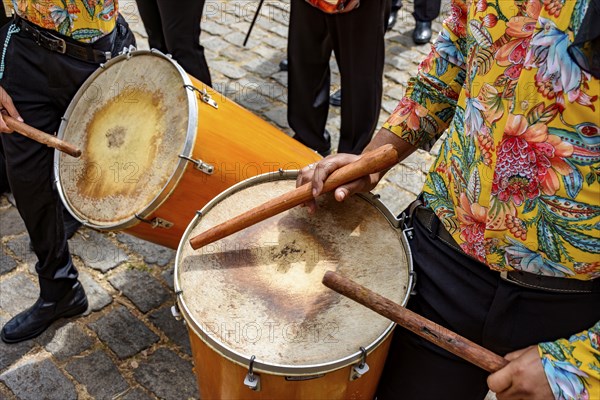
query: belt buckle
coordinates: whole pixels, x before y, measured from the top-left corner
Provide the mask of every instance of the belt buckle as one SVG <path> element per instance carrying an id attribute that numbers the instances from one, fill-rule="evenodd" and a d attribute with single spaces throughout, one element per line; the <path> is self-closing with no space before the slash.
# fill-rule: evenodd
<path id="1" fill-rule="evenodd" d="M 46 45 L 48 46 L 49 50 L 57 52 L 61 54 L 65 54 L 67 46 L 65 40 L 62 39 L 47 32 L 40 32 L 40 37 L 46 40 Z"/>

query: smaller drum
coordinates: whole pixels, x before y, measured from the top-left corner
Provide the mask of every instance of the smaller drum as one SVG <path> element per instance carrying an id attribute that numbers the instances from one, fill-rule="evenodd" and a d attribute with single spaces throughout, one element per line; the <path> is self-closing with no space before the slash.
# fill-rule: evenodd
<path id="1" fill-rule="evenodd" d="M 325 287 L 321 281 L 326 270 L 334 270 L 402 305 L 406 304 L 412 285 L 412 266 L 403 233 L 395 225 L 396 221 L 381 202 L 371 195 L 356 195 L 339 204 L 329 194 L 318 199 L 319 211 L 314 217 L 298 206 L 196 251 L 189 246 L 189 239 L 264 202 L 294 189 L 297 172 L 281 172 L 251 178 L 230 188 L 211 201 L 189 225 L 178 248 L 175 265 L 175 288 L 178 295 L 178 306 L 188 326 L 201 398 L 240 399 L 372 399 L 386 358 L 394 325 L 389 320 Z"/>
<path id="2" fill-rule="evenodd" d="M 320 159 L 319 155 L 234 102 L 187 74 L 175 61 L 159 52 L 153 50 L 132 52 L 111 59 L 87 79 L 72 101 L 63 119 L 58 137 L 82 149 L 83 155 L 78 160 L 56 151 L 55 162 L 58 190 L 67 210 L 86 226 L 101 230 L 124 230 L 141 238 L 176 249 L 182 235 L 196 211 L 225 189 L 249 177 L 282 169 L 297 169 Z"/>

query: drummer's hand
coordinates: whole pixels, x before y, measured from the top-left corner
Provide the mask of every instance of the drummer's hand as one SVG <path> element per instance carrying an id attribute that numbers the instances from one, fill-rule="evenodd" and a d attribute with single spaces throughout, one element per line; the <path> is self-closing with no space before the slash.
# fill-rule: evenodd
<path id="1" fill-rule="evenodd" d="M 538 351 L 537 345 L 529 347 L 506 354 L 505 358 L 510 361 L 505 367 L 489 376 L 487 380 L 489 389 L 496 393 L 498 400 L 524 399 L 539 400 L 553 400 L 554 398 L 552 391 L 546 377 Z"/>
<path id="2" fill-rule="evenodd" d="M 312 182 L 312 194 L 315 198 L 319 196 L 323 189 L 324 182 L 331 173 L 340 168 L 360 158 L 360 156 L 351 154 L 340 153 L 335 155 L 329 156 L 317 163 L 311 164 L 301 170 L 297 178 L 296 187 L 300 186 L 307 183 Z M 352 194 L 359 192 L 367 192 L 374 188 L 377 184 L 380 178 L 379 174 L 373 174 L 343 185 L 335 189 L 334 195 L 337 201 L 342 201 Z M 308 207 L 311 213 L 316 210 L 316 202 L 313 200 L 303 204 Z"/>
<path id="3" fill-rule="evenodd" d="M 23 123 L 23 120 L 17 111 L 15 107 L 11 98 L 5 90 L 0 86 L 0 132 L 11 133 L 13 130 L 8 127 L 2 116 L 3 114 L 7 114 L 17 119 Z"/>

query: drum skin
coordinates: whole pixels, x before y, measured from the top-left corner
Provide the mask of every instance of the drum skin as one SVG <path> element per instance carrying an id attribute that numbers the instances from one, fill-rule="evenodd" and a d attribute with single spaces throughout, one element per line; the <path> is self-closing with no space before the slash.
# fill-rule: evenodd
<path id="1" fill-rule="evenodd" d="M 188 326 L 201 397 L 207 399 L 322 399 L 373 398 L 388 350 L 394 325 L 389 320 L 322 285 L 321 281 L 325 272 L 333 269 L 399 304 L 406 304 L 412 283 L 412 267 L 402 232 L 392 225 L 390 213 L 376 198 L 367 195 L 353 196 L 339 204 L 330 193 L 317 199 L 319 209 L 313 217 L 301 206 L 291 209 L 197 250 L 191 249 L 190 238 L 295 187 L 295 173 L 259 175 L 231 187 L 210 202 L 190 224 L 178 248 L 175 264 L 174 284 L 180 310 Z M 369 371 L 358 379 L 350 380 L 352 369 L 362 361 L 361 348 L 366 350 Z M 260 376 L 260 391 L 253 391 L 243 383 L 252 361 L 253 372 Z"/>
<path id="2" fill-rule="evenodd" d="M 111 60 L 88 79 L 70 104 L 59 132 L 58 137 L 83 149 L 82 158 L 76 159 L 57 152 L 55 158 L 58 190 L 68 211 L 87 226 L 101 230 L 122 230 L 146 240 L 176 249 L 185 229 L 198 210 L 224 190 L 236 183 L 253 176 L 282 169 L 298 169 L 321 158 L 318 154 L 234 102 L 186 73 L 173 60 L 155 51 L 136 51 Z M 211 173 L 197 169 L 195 161 L 208 167 Z M 207 94 L 210 102 L 203 101 Z"/>

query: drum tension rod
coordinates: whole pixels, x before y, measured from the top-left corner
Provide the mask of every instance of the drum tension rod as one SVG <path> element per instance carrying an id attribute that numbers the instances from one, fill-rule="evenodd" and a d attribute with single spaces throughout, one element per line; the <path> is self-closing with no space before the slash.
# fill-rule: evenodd
<path id="1" fill-rule="evenodd" d="M 255 359 L 256 358 L 253 354 L 250 360 L 248 372 L 244 380 L 244 384 L 252 390 L 255 391 L 260 391 L 260 376 L 254 374 L 253 370 Z"/>
<path id="2" fill-rule="evenodd" d="M 218 103 L 214 100 L 212 98 L 205 88 L 201 90 L 192 85 L 187 85 L 187 83 L 184 87 L 184 88 L 197 92 L 201 101 L 215 108 L 216 109 L 218 109 Z"/>
<path id="3" fill-rule="evenodd" d="M 179 157 L 193 163 L 194 164 L 196 169 L 209 175 L 213 174 L 215 169 L 213 165 L 204 162 L 203 160 L 199 159 L 194 159 L 190 157 L 183 155 L 179 155 Z"/>
<path id="4" fill-rule="evenodd" d="M 170 221 L 160 218 L 157 217 L 151 220 L 148 220 L 141 217 L 137 214 L 134 214 L 135 218 L 142 222 L 146 223 L 151 225 L 153 229 L 157 228 L 161 228 L 168 229 L 174 226 L 174 223 Z"/>
<path id="5" fill-rule="evenodd" d="M 367 356 L 367 352 L 365 348 L 361 346 L 360 348 L 361 354 L 362 352 L 361 360 L 358 364 L 354 365 L 351 371 L 350 377 L 350 381 L 352 381 L 356 380 L 360 378 L 369 371 L 369 367 L 367 363 L 366 362 Z"/>

